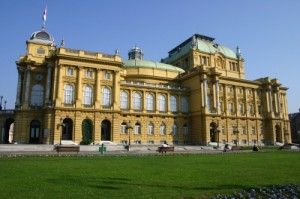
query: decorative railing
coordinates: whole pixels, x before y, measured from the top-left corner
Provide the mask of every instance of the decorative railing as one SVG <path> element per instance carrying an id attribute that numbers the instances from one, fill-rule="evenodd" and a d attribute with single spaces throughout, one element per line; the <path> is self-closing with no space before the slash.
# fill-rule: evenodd
<path id="1" fill-rule="evenodd" d="M 189 91 L 190 89 L 186 87 L 182 87 L 178 86 L 180 87 L 173 86 L 162 84 L 147 83 L 143 82 L 131 81 L 122 80 L 124 81 L 121 81 L 121 85 L 131 85 L 145 87 L 160 88 L 172 90 Z"/>

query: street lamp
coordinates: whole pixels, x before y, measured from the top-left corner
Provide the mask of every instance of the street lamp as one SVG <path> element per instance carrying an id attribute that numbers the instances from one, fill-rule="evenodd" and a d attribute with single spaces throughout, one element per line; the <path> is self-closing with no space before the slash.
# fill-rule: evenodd
<path id="1" fill-rule="evenodd" d="M 238 134 L 239 134 L 238 128 L 236 127 L 234 127 L 234 130 L 233 130 L 236 135 L 237 133 L 237 139 L 236 146 L 238 146 L 239 138 Z"/>
<path id="2" fill-rule="evenodd" d="M 220 134 L 219 126 L 216 126 L 215 132 L 217 135 L 217 146 L 219 149 L 219 132 Z"/>
<path id="3" fill-rule="evenodd" d="M 4 110 L 6 110 L 6 105 L 7 101 L 5 99 L 4 104 Z"/>
<path id="4" fill-rule="evenodd" d="M 131 121 L 129 121 L 126 127 L 128 133 L 129 139 L 128 147 L 127 150 L 130 151 L 131 140 L 130 133 L 130 129 L 132 129 L 133 128 L 131 124 Z"/>
<path id="5" fill-rule="evenodd" d="M 3 96 L 0 96 L 0 110 L 2 110 L 2 102 Z"/>
<path id="6" fill-rule="evenodd" d="M 61 130 L 60 135 L 60 146 L 61 144 L 62 138 L 63 128 L 65 125 L 63 122 L 63 118 L 61 116 L 60 121 Z"/>

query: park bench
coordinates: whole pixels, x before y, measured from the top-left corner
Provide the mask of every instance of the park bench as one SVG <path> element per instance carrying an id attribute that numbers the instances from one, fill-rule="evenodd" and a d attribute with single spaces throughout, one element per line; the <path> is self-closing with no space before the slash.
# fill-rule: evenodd
<path id="1" fill-rule="evenodd" d="M 61 152 L 77 152 L 77 155 L 80 150 L 80 146 L 75 146 L 71 145 L 73 146 L 68 145 L 70 146 L 66 145 L 57 145 L 55 148 L 55 149 L 58 153 Z"/>
<path id="2" fill-rule="evenodd" d="M 174 152 L 174 147 L 158 147 L 158 150 L 157 151 L 161 153 L 162 153 L 165 152 L 163 153 L 170 152 Z"/>
<path id="3" fill-rule="evenodd" d="M 238 151 L 243 149 L 243 147 L 241 146 L 232 146 L 231 149 L 233 151 Z"/>

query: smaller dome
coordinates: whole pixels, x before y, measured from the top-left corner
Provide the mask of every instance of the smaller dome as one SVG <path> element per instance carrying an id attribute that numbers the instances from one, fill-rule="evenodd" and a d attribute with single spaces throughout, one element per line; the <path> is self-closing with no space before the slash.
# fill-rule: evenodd
<path id="1" fill-rule="evenodd" d="M 135 59 L 139 60 L 143 60 L 144 53 L 143 53 L 142 49 L 136 46 L 134 47 L 130 50 L 129 51 L 128 56 L 129 58 L 127 59 L 131 60 L 135 60 Z"/>
<path id="2" fill-rule="evenodd" d="M 43 43 L 52 43 L 50 44 L 54 43 L 54 38 L 48 33 L 43 29 L 41 31 L 37 31 L 33 33 L 32 34 L 30 38 L 30 40 L 37 41 Z"/>

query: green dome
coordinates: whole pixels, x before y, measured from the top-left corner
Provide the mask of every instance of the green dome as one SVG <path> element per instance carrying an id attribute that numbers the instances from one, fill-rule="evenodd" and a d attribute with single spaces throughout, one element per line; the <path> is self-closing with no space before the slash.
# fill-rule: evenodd
<path id="1" fill-rule="evenodd" d="M 163 70 L 173 71 L 181 73 L 186 72 L 182 69 L 168 64 L 146 60 L 138 60 L 134 59 L 132 60 L 123 60 L 123 67 L 128 68 L 134 67 L 145 68 L 153 68 Z"/>

